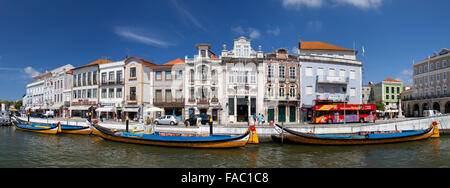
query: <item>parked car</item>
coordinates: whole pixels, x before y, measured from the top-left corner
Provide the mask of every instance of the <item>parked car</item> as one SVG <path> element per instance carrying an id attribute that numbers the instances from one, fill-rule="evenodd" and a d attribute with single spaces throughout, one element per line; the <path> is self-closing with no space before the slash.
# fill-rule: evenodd
<path id="1" fill-rule="evenodd" d="M 178 125 L 178 120 L 175 116 L 171 115 L 167 115 L 159 117 L 154 120 L 154 124 L 159 125 L 161 124 L 166 125 Z"/>
<path id="2" fill-rule="evenodd" d="M 423 116 L 426 117 L 431 117 L 439 115 L 436 113 L 439 111 L 433 110 L 424 110 L 423 112 Z"/>
<path id="3" fill-rule="evenodd" d="M 42 115 L 46 118 L 54 118 L 54 111 L 47 111 Z"/>
<path id="4" fill-rule="evenodd" d="M 208 124 L 211 124 L 210 121 L 211 116 L 206 114 L 201 114 L 199 115 L 194 115 L 189 118 L 185 120 L 185 125 L 188 126 L 196 126 L 198 120 L 202 125 Z"/>
<path id="5" fill-rule="evenodd" d="M 44 118 L 43 114 L 35 112 L 32 112 L 30 115 L 30 117 L 37 118 Z"/>

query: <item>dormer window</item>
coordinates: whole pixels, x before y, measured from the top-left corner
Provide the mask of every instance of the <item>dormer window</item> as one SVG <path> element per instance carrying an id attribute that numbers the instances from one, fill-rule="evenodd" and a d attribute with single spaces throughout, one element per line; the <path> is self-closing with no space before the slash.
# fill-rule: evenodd
<path id="1" fill-rule="evenodd" d="M 206 50 L 201 50 L 201 55 L 202 57 L 206 57 Z"/>

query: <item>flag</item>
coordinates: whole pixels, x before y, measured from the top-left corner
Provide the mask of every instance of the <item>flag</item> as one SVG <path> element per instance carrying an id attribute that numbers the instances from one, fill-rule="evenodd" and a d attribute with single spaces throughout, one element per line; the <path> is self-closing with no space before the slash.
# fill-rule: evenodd
<path id="1" fill-rule="evenodd" d="M 365 49 L 363 45 L 362 47 L 362 55 L 363 57 L 365 53 Z"/>

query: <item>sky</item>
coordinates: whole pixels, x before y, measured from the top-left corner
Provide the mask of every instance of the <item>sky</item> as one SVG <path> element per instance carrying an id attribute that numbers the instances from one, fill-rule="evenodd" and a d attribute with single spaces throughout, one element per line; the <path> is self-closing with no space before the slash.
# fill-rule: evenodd
<path id="1" fill-rule="evenodd" d="M 229 51 L 233 44 L 233 39 L 244 36 L 252 40 L 252 46 L 256 51 L 261 44 L 264 53 L 270 53 L 279 48 L 285 48 L 294 53 L 299 41 L 321 41 L 342 47 L 359 51 L 357 58 L 363 62 L 363 85 L 370 81 L 379 82 L 389 77 L 411 84 L 412 64 L 425 59 L 444 48 L 450 48 L 450 29 L 448 8 L 450 4 L 449 0 L 252 0 L 0 0 L 0 100 L 21 100 L 25 92 L 26 84 L 34 81 L 31 77 L 66 64 L 71 64 L 76 67 L 90 63 L 100 58 L 107 58 L 111 60 L 121 60 L 128 56 L 136 56 L 161 65 L 177 58 L 193 57 L 196 52 L 195 43 L 210 43 L 215 54 L 220 54 L 224 43 Z M 365 50 L 364 57 L 361 53 L 363 46 Z"/>

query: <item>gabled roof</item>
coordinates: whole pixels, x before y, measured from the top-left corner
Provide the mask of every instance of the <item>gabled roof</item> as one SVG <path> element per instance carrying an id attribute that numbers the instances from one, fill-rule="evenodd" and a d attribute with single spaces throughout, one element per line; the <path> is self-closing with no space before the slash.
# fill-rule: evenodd
<path id="1" fill-rule="evenodd" d="M 169 65 L 184 64 L 185 62 L 186 61 L 179 59 L 181 58 L 178 58 L 174 60 L 164 64 L 162 65 Z"/>
<path id="2" fill-rule="evenodd" d="M 143 59 L 136 57 L 127 57 L 125 61 L 125 63 L 129 62 L 127 61 L 133 59 L 137 59 L 139 61 L 145 66 L 151 67 L 152 66 L 156 66 L 157 64 L 150 62 L 147 61 Z"/>
<path id="3" fill-rule="evenodd" d="M 385 79 L 387 80 L 383 80 L 383 82 L 396 82 L 401 83 L 401 81 L 396 80 L 389 78 Z"/>
<path id="4" fill-rule="evenodd" d="M 100 58 L 102 59 L 99 59 L 93 62 L 83 66 L 79 67 L 73 68 L 71 71 L 87 67 L 95 65 L 104 64 L 113 62 L 114 61 L 107 60 Z"/>
<path id="5" fill-rule="evenodd" d="M 316 41 L 303 41 L 299 42 L 299 48 L 302 50 L 325 50 L 340 51 L 344 51 L 357 52 L 356 50 L 352 50 L 344 48 L 330 44 L 324 42 Z"/>

